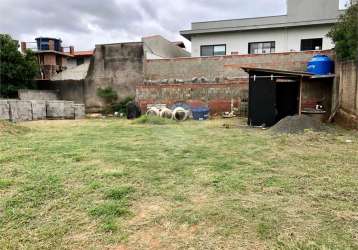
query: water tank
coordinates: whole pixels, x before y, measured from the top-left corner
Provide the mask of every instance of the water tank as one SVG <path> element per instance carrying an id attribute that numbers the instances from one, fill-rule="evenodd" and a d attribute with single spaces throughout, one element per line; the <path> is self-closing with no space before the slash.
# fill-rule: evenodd
<path id="1" fill-rule="evenodd" d="M 192 115 L 194 120 L 207 120 L 209 117 L 209 112 L 210 112 L 209 108 L 205 107 L 200 107 L 196 108 L 192 108 Z"/>
<path id="2" fill-rule="evenodd" d="M 316 55 L 308 62 L 307 67 L 307 72 L 312 73 L 318 75 L 326 75 L 330 74 L 334 72 L 334 62 L 332 59 L 325 55 Z"/>

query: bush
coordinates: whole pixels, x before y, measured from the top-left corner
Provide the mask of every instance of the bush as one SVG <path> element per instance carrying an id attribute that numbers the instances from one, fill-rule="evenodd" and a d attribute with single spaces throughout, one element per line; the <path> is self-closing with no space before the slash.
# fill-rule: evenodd
<path id="1" fill-rule="evenodd" d="M 128 97 L 126 98 L 122 101 L 118 103 L 113 104 L 112 108 L 113 112 L 123 113 L 123 114 L 127 115 L 127 112 L 126 107 L 129 102 L 134 101 L 134 97 Z"/>
<path id="2" fill-rule="evenodd" d="M 97 96 L 103 99 L 106 103 L 107 104 L 111 104 L 113 103 L 117 100 L 118 96 L 116 92 L 110 87 L 105 87 L 107 88 L 98 88 L 97 91 Z"/>

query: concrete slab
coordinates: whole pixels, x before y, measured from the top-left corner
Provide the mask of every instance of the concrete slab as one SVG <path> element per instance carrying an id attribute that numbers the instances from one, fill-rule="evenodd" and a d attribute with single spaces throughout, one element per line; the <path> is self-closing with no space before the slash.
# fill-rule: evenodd
<path id="1" fill-rule="evenodd" d="M 14 122 L 21 121 L 31 121 L 32 119 L 32 106 L 30 101 L 16 100 L 8 100 L 9 105 L 10 109 L 10 120 Z"/>
<path id="2" fill-rule="evenodd" d="M 74 102 L 70 101 L 65 101 L 64 104 L 64 118 L 67 119 L 75 119 L 75 115 Z"/>
<path id="3" fill-rule="evenodd" d="M 85 117 L 85 105 L 83 104 L 75 104 L 73 105 L 75 114 L 75 119 L 84 119 Z"/>
<path id="4" fill-rule="evenodd" d="M 31 101 L 32 107 L 33 120 L 42 120 L 46 119 L 46 101 L 38 100 L 33 100 Z"/>
<path id="5" fill-rule="evenodd" d="M 0 100 L 0 120 L 10 120 L 10 115 L 9 111 L 10 113 L 9 105 L 7 100 Z"/>
<path id="6" fill-rule="evenodd" d="M 50 119 L 63 119 L 64 117 L 65 102 L 63 101 L 46 101 L 46 117 Z"/>

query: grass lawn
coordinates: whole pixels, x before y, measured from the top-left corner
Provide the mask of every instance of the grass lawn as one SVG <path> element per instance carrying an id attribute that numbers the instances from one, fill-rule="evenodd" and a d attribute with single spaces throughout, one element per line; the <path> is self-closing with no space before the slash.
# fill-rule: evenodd
<path id="1" fill-rule="evenodd" d="M 225 128 L 221 125 L 229 121 L 189 122 L 160 125 L 136 124 L 123 120 L 85 120 L 81 121 L 46 121 L 23 123 L 24 129 L 10 133 L 0 133 L 0 249 L 358 249 L 358 133 L 337 128 L 321 133 L 308 132 L 303 135 L 272 135 L 267 131 L 242 128 Z"/>

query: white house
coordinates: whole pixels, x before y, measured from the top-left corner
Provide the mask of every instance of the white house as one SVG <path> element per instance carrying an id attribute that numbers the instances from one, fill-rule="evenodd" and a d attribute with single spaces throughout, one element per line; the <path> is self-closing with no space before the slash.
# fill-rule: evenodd
<path id="1" fill-rule="evenodd" d="M 330 29 L 337 21 L 344 10 L 341 0 L 287 0 L 287 15 L 252 18 L 192 23 L 192 29 L 181 31 L 180 34 L 192 42 L 192 56 L 208 56 L 242 54 L 255 54 L 281 52 L 312 50 L 324 50 L 333 48 L 333 42 L 326 36 Z"/>

